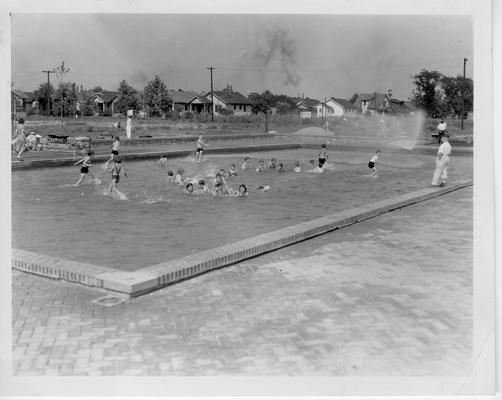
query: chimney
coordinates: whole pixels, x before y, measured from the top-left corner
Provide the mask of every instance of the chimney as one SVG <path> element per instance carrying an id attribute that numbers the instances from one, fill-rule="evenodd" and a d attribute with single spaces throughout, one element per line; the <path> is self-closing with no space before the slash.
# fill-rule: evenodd
<path id="1" fill-rule="evenodd" d="M 389 99 L 392 98 L 392 89 L 389 89 L 388 92 L 388 97 Z"/>

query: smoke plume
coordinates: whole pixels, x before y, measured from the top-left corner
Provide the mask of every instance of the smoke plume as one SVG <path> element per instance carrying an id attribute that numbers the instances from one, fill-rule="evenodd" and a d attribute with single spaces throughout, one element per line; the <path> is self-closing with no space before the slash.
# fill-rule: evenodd
<path id="1" fill-rule="evenodd" d="M 295 41 L 289 38 L 288 33 L 284 30 L 278 30 L 274 31 L 269 31 L 265 32 L 265 40 L 261 47 L 257 49 L 257 57 L 262 68 L 267 69 L 273 64 L 277 63 L 280 67 L 283 75 L 282 79 L 284 84 L 297 87 L 299 84 L 301 79 L 300 75 L 296 72 L 297 56 L 296 45 Z"/>

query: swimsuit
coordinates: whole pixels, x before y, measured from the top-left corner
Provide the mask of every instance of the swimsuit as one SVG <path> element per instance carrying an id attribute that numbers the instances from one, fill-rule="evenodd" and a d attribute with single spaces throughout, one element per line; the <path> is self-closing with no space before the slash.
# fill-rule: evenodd
<path id="1" fill-rule="evenodd" d="M 120 176 L 118 175 L 112 175 L 112 180 L 114 180 L 118 185 L 120 178 Z"/>
<path id="2" fill-rule="evenodd" d="M 82 166 L 80 170 L 81 173 L 83 174 L 87 174 L 89 171 L 89 167 L 87 166 Z"/>
<path id="3" fill-rule="evenodd" d="M 371 170 L 372 169 L 375 167 L 375 163 L 373 161 L 369 161 L 368 166 Z"/>
<path id="4" fill-rule="evenodd" d="M 116 155 L 118 155 L 118 153 L 119 155 L 118 150 L 113 150 L 112 149 L 111 154 Z"/>
<path id="5" fill-rule="evenodd" d="M 319 161 L 319 167 L 322 168 L 326 161 L 326 158 L 321 158 L 320 156 Z"/>

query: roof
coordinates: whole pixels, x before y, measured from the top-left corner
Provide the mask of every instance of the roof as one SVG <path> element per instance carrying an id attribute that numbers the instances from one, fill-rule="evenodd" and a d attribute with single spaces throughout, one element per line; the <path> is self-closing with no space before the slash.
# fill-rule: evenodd
<path id="1" fill-rule="evenodd" d="M 321 103 L 320 101 L 316 99 L 312 99 L 307 97 L 308 98 L 302 98 L 297 100 L 296 105 L 297 107 L 301 104 L 303 103 L 308 109 L 312 109 L 316 107 L 319 103 Z"/>
<path id="2" fill-rule="evenodd" d="M 358 107 L 354 104 L 345 99 L 340 98 L 336 98 L 332 97 L 327 101 L 331 100 L 335 102 L 341 106 L 345 109 L 358 109 Z"/>
<path id="3" fill-rule="evenodd" d="M 118 92 L 114 91 L 104 91 L 102 92 L 98 92 L 94 93 L 94 96 L 98 96 L 99 97 L 106 103 L 113 101 L 117 96 L 118 98 Z"/>
<path id="4" fill-rule="evenodd" d="M 388 104 L 385 106 L 383 105 L 378 108 L 378 111 L 384 111 L 392 114 L 392 113 L 396 114 L 401 113 L 409 113 L 415 110 L 413 109 L 407 105 L 405 101 L 403 101 L 396 99 L 389 99 Z"/>
<path id="5" fill-rule="evenodd" d="M 221 90 L 222 91 L 213 91 L 213 94 L 227 104 L 233 104 L 252 105 L 251 101 L 245 96 L 240 93 L 241 92 L 234 91 L 230 92 Z M 210 92 L 206 93 L 206 97 L 212 93 Z"/>
<path id="6" fill-rule="evenodd" d="M 20 90 L 12 90 L 12 94 L 14 94 L 20 98 L 23 99 L 28 99 L 30 97 L 27 93 Z"/>
<path id="7" fill-rule="evenodd" d="M 370 101 L 370 103 L 368 107 L 369 108 L 373 109 L 371 102 L 375 97 L 375 93 L 360 93 L 354 103 L 354 104 L 359 110 L 361 107 L 361 101 Z M 379 105 L 383 98 L 387 97 L 386 96 L 385 94 L 377 93 L 376 92 L 377 98 L 377 105 L 378 103 Z"/>
<path id="8" fill-rule="evenodd" d="M 198 100 L 202 103 L 205 104 L 211 104 L 211 101 L 205 97 L 197 95 L 193 97 L 188 103 L 192 103 L 193 101 L 197 99 Z"/>
<path id="9" fill-rule="evenodd" d="M 198 94 L 194 92 L 190 91 L 172 90 L 168 90 L 168 93 L 173 103 L 188 103 L 196 97 L 198 96 Z"/>

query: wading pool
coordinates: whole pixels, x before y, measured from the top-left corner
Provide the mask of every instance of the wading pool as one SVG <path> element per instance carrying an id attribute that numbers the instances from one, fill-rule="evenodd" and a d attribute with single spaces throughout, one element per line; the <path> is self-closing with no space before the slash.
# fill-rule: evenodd
<path id="1" fill-rule="evenodd" d="M 169 169 L 184 168 L 186 177 L 212 174 L 221 168 L 227 170 L 232 163 L 236 164 L 238 176 L 226 180 L 236 190 L 241 183 L 248 185 L 268 185 L 272 190 L 265 192 L 251 189 L 247 197 L 204 196 L 188 195 L 183 192 L 184 187 L 166 182 L 167 170 L 159 168 L 157 159 L 142 161 L 123 161 L 123 167 L 130 177 L 121 177 L 118 189 L 128 196 L 128 200 L 117 200 L 105 195 L 110 181 L 110 174 L 101 169 L 101 164 L 94 164 L 90 171 L 102 181 L 99 186 L 86 182 L 80 187 L 65 186 L 76 182 L 80 174 L 80 167 L 43 168 L 12 172 L 12 233 L 13 247 L 51 256 L 131 271 L 151 265 L 341 211 L 423 188 L 430 184 L 435 161 L 434 155 L 419 155 L 407 152 L 382 154 L 378 167 L 378 179 L 367 178 L 369 170 L 367 164 L 372 152 L 329 151 L 329 161 L 335 170 L 319 174 L 306 172 L 309 160 L 317 158 L 317 150 L 302 149 L 241 154 L 208 155 L 203 163 L 195 164 L 193 158 L 168 159 Z M 472 157 L 454 157 L 450 161 L 448 182 L 472 179 Z M 245 155 L 251 157 L 253 168 L 261 157 L 266 161 L 273 157 L 284 163 L 286 171 L 267 170 L 259 174 L 252 169 L 243 171 L 239 168 Z M 293 172 L 295 161 L 301 161 L 303 169 L 301 173 Z"/>

